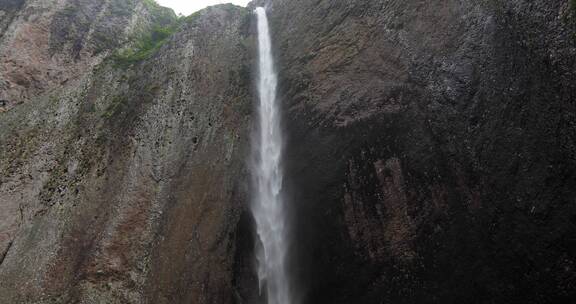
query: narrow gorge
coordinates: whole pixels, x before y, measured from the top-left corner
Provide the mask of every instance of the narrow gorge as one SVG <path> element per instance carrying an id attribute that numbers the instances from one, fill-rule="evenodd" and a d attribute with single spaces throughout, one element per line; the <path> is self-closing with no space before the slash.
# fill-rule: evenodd
<path id="1" fill-rule="evenodd" d="M 362 304 L 473 303 L 572 304 L 576 300 L 576 3 L 571 0 L 530 1 L 526 0 L 253 0 L 246 8 L 224 3 L 182 17 L 150 0 L 0 0 L 0 304 Z"/>

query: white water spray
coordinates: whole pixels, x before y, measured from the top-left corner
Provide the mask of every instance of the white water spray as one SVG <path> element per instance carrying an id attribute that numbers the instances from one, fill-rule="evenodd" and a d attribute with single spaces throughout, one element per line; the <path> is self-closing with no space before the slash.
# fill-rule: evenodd
<path id="1" fill-rule="evenodd" d="M 291 296 L 286 264 L 287 250 L 287 228 L 285 207 L 282 197 L 283 174 L 282 167 L 283 142 L 280 124 L 280 113 L 276 98 L 277 78 L 274 67 L 268 22 L 265 9 L 261 7 L 255 9 L 258 22 L 259 61 L 259 78 L 258 82 L 259 104 L 259 128 L 253 150 L 254 163 L 253 172 L 255 187 L 255 194 L 252 209 L 256 224 L 257 233 L 260 243 L 257 247 L 258 271 L 261 292 L 265 290 L 268 304 L 294 304 Z"/>

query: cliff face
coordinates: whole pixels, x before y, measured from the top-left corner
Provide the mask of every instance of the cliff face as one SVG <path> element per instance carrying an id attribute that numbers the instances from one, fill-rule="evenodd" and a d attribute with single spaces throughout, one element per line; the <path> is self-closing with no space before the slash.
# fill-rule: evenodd
<path id="1" fill-rule="evenodd" d="M 132 45 L 147 44 L 129 41 L 129 34 L 176 22 L 164 9 L 137 1 L 26 1 L 4 33 L 2 43 L 1 76 L 10 89 L 1 91 L 7 99 L 21 98 L 22 103 L 10 103 L 0 115 L 0 173 L 0 264 L 0 303 L 230 303 L 234 294 L 232 269 L 236 252 L 235 233 L 244 208 L 245 154 L 251 105 L 247 30 L 247 11 L 233 6 L 219 6 L 205 10 L 179 23 L 175 34 L 140 59 L 130 52 Z M 97 50 L 99 30 L 111 41 L 108 49 Z M 15 77 L 29 80 L 25 86 L 15 81 Z M 126 52 L 110 55 L 125 44 Z M 126 5 L 126 12 L 109 12 Z M 60 69 L 62 73 L 52 74 L 53 69 Z M 157 29 L 152 36 L 163 32 Z M 9 73 L 12 65 L 19 65 Z"/>
<path id="2" fill-rule="evenodd" d="M 566 0 L 534 1 L 256 0 L 246 9 L 228 5 L 212 7 L 180 21 L 171 12 L 147 0 L 5 0 L 0 2 L 0 269 L 0 303 L 259 303 L 253 270 L 251 218 L 246 212 L 248 172 L 245 167 L 251 119 L 255 30 L 250 10 L 256 5 L 267 5 L 278 66 L 286 135 L 286 187 L 292 209 L 292 267 L 302 303 L 570 303 L 576 301 L 576 103 L 576 5 Z"/>
<path id="3" fill-rule="evenodd" d="M 125 43 L 128 39 L 154 24 L 166 24 L 176 19 L 174 12 L 156 6 L 149 1 L 130 0 L 126 1 L 107 0 L 95 1 L 80 0 L 76 1 L 66 0 L 51 1 L 41 0 L 7 0 L 0 3 L 0 99 L 5 101 L 3 107 L 9 109 L 18 104 L 27 102 L 53 88 L 73 81 L 83 75 L 97 64 L 114 49 Z"/>
<path id="4" fill-rule="evenodd" d="M 306 303 L 567 303 L 576 300 L 576 242 L 576 159 L 575 132 L 576 69 L 575 12 L 568 1 L 531 2 L 527 1 L 298 1 L 278 0 L 268 2 L 279 66 L 281 98 L 286 108 L 288 178 L 295 212 L 295 258 L 296 280 L 301 282 Z"/>

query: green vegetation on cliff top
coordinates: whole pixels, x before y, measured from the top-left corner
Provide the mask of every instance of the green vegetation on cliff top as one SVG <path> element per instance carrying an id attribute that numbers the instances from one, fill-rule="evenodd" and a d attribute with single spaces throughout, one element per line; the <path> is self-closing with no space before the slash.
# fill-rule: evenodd
<path id="1" fill-rule="evenodd" d="M 155 25 L 150 31 L 143 34 L 135 41 L 132 47 L 119 51 L 113 57 L 117 65 L 122 66 L 128 66 L 146 59 L 150 57 L 158 51 L 168 40 L 177 29 L 176 25 L 164 26 Z"/>
<path id="2" fill-rule="evenodd" d="M 134 39 L 131 47 L 116 52 L 113 58 L 117 66 L 126 67 L 149 58 L 155 54 L 170 38 L 178 29 L 182 25 L 194 22 L 201 15 L 203 11 L 198 11 L 188 16 L 177 17 L 173 10 L 161 6 L 153 0 L 142 0 L 147 9 L 153 16 L 154 22 L 151 28 L 143 32 Z M 223 4 L 218 6 L 229 10 L 238 7 L 232 4 Z"/>
<path id="3" fill-rule="evenodd" d="M 176 31 L 180 22 L 178 18 L 172 9 L 166 8 L 161 6 L 153 0 L 142 0 L 145 7 L 152 17 L 152 25 L 133 38 L 131 47 L 126 48 L 118 51 L 112 56 L 117 66 L 125 67 L 137 63 L 150 57 L 156 53 L 169 39 Z"/>

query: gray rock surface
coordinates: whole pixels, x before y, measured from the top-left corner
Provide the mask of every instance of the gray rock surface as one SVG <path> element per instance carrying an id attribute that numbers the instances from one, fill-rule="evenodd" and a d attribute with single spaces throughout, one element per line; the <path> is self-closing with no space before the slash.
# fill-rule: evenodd
<path id="1" fill-rule="evenodd" d="M 7 110 L 17 104 L 31 101 L 36 97 L 54 88 L 75 80 L 86 74 L 114 49 L 127 42 L 129 38 L 145 31 L 154 24 L 166 24 L 174 20 L 176 16 L 173 11 L 152 5 L 152 1 L 129 0 L 125 1 L 111 0 L 92 1 L 88 0 L 3 0 L 0 4 L 0 11 L 3 16 L 0 22 L 0 99 L 8 100 Z"/>
<path id="2" fill-rule="evenodd" d="M 79 59 L 68 58 L 74 67 L 57 65 L 78 78 L 58 84 L 51 79 L 41 80 L 42 90 L 30 91 L 26 101 L 0 114 L 1 143 L 0 226 L 0 303 L 230 303 L 234 294 L 232 269 L 235 255 L 235 232 L 245 205 L 246 170 L 244 164 L 251 109 L 249 60 L 246 39 L 246 9 L 225 5 L 207 9 L 182 22 L 174 35 L 150 58 L 128 66 L 120 65 L 113 55 L 106 60 L 84 52 L 93 47 L 93 39 L 82 45 Z M 74 56 L 74 49 L 68 49 L 71 35 L 85 35 L 75 32 L 61 33 L 56 30 L 38 45 L 13 45 L 11 54 L 53 51 L 47 46 L 56 39 L 54 57 Z M 140 1 L 133 14 L 117 24 L 119 32 L 128 32 L 133 21 L 152 17 Z M 95 28 L 113 29 L 117 17 L 104 15 Z M 16 34 L 29 24 L 14 23 L 8 27 Z M 124 5 L 122 1 L 102 2 L 93 5 Z M 30 1 L 19 14 L 26 14 L 36 2 Z M 58 28 L 59 21 L 44 20 Z M 78 9 L 85 10 L 91 8 L 80 3 Z"/>

